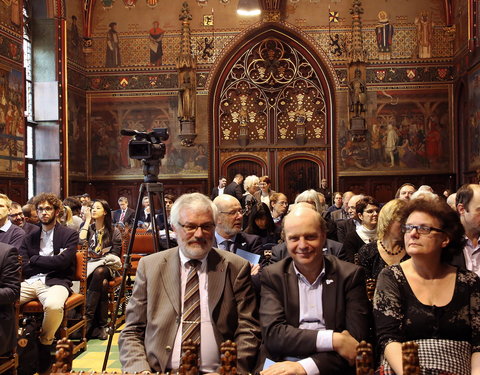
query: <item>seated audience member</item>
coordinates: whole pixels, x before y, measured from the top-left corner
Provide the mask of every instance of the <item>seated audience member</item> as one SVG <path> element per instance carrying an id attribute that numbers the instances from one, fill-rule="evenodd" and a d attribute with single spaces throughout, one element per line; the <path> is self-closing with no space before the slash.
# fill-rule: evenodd
<path id="1" fill-rule="evenodd" d="M 117 224 L 119 223 L 130 227 L 133 225 L 135 217 L 135 210 L 128 207 L 129 202 L 127 198 L 122 196 L 118 199 L 118 203 L 119 209 L 112 211 L 112 223 Z"/>
<path id="2" fill-rule="evenodd" d="M 331 217 L 333 221 L 344 220 L 346 220 L 350 218 L 349 213 L 349 206 L 348 206 L 350 199 L 355 195 L 352 191 L 348 191 L 343 194 L 342 199 L 342 208 L 343 209 L 332 212 Z"/>
<path id="3" fill-rule="evenodd" d="M 143 209 L 141 210 L 138 223 L 139 227 L 144 227 L 142 226 L 148 227 L 149 223 L 151 222 L 150 205 L 149 197 L 145 195 L 142 199 L 142 203 Z"/>
<path id="4" fill-rule="evenodd" d="M 461 252 L 456 253 L 453 258 L 452 264 L 458 267 L 464 268 L 474 272 L 480 276 L 480 190 L 480 185 L 476 184 L 465 184 L 457 191 L 456 200 L 456 207 L 462 224 L 465 231 L 465 238 L 466 242 Z"/>
<path id="5" fill-rule="evenodd" d="M 369 331 L 369 309 L 365 286 L 364 272 L 361 268 L 328 255 L 323 256 L 323 249 L 326 237 L 325 223 L 320 214 L 311 208 L 295 207 L 284 219 L 284 236 L 290 257 L 263 269 L 261 276 L 261 295 L 260 312 L 263 340 L 268 358 L 278 362 L 261 372 L 262 375 L 291 374 L 317 374 L 342 375 L 354 373 L 354 363 L 358 341 L 367 338 Z"/>
<path id="6" fill-rule="evenodd" d="M 357 202 L 356 207 L 356 211 L 361 225 L 357 226 L 355 231 L 348 233 L 343 243 L 345 252 L 355 257 L 359 250 L 364 244 L 374 242 L 377 240 L 377 227 L 379 210 L 379 204 L 372 196 L 367 196 Z"/>
<path id="7" fill-rule="evenodd" d="M 58 222 L 63 225 L 72 229 L 78 232 L 79 228 L 79 226 L 77 226 L 73 220 L 73 215 L 71 210 L 69 206 L 62 205 L 61 211 L 59 213 L 58 218 Z"/>
<path id="8" fill-rule="evenodd" d="M 83 222 L 82 218 L 80 216 L 82 206 L 80 200 L 77 199 L 73 197 L 68 197 L 63 200 L 63 204 L 64 206 L 68 206 L 71 210 L 72 216 L 72 220 L 73 224 L 69 227 L 77 231 L 81 228 L 80 227 Z"/>
<path id="9" fill-rule="evenodd" d="M 328 209 L 328 205 L 327 205 L 325 197 L 322 193 L 318 192 L 317 193 L 319 199 L 320 205 L 321 208 L 320 209 L 321 211 L 319 212 L 323 215 L 322 216 L 326 213 Z"/>
<path id="10" fill-rule="evenodd" d="M 82 205 L 81 210 L 80 216 L 83 218 L 84 218 L 84 212 L 87 207 L 91 207 L 91 203 L 92 203 L 90 195 L 87 193 L 85 193 L 78 197 Z"/>
<path id="11" fill-rule="evenodd" d="M 107 292 L 108 282 L 115 276 L 115 272 L 123 266 L 120 259 L 122 238 L 120 230 L 112 225 L 111 210 L 107 202 L 103 200 L 94 200 L 91 208 L 85 209 L 85 221 L 80 230 L 79 238 L 81 243 L 88 243 L 88 250 L 89 258 L 87 268 L 87 301 L 86 305 L 87 333 L 87 338 L 97 338 L 105 341 L 108 337 L 106 330 L 108 323 L 108 296 Z"/>
<path id="12" fill-rule="evenodd" d="M 288 198 L 282 193 L 277 192 L 270 196 L 270 202 L 272 218 L 276 226 L 277 233 L 281 233 L 282 221 L 287 212 L 288 208 Z"/>
<path id="13" fill-rule="evenodd" d="M 25 235 L 25 231 L 18 226 L 13 224 L 9 219 L 9 214 L 11 207 L 12 201 L 4 194 L 0 194 L 0 242 L 11 245 L 19 251 L 24 241 Z"/>
<path id="14" fill-rule="evenodd" d="M 194 193 L 182 195 L 174 204 L 171 211 L 171 224 L 176 232 L 179 246 L 141 259 L 138 267 L 132 296 L 127 306 L 125 327 L 121 333 L 119 341 L 120 359 L 123 371 L 134 372 L 147 372 L 177 373 L 180 364 L 182 340 L 190 339 L 200 344 L 199 357 L 200 373 L 219 372 L 220 358 L 219 345 L 226 340 L 232 340 L 237 344 L 238 372 L 242 374 L 253 373 L 260 343 L 260 333 L 255 293 L 252 286 L 249 263 L 235 254 L 212 248 L 217 212 L 216 206 L 203 194 Z M 215 200 L 227 195 L 219 195 Z M 198 308 L 188 308 L 193 305 Z"/>
<path id="15" fill-rule="evenodd" d="M 419 366 L 425 374 L 478 374 L 480 370 L 480 280 L 475 273 L 449 265 L 452 255 L 460 251 L 464 243 L 464 231 L 457 214 L 443 201 L 414 200 L 410 202 L 402 214 L 402 229 L 407 253 L 411 258 L 397 265 L 393 265 L 384 269 L 379 276 L 373 304 L 378 347 L 383 356 L 382 367 L 386 374 L 391 369 L 397 374 L 403 374 L 401 343 L 414 340 L 419 344 Z"/>
<path id="16" fill-rule="evenodd" d="M 26 222 L 40 226 L 41 225 L 34 205 L 30 203 L 28 203 L 23 206 L 22 205 L 22 209 Z"/>
<path id="17" fill-rule="evenodd" d="M 212 246 L 235 253 L 238 248 L 252 253 L 260 254 L 262 249 L 263 243 L 259 236 L 242 232 L 242 222 L 244 209 L 242 209 L 239 201 L 235 198 L 224 193 L 222 196 L 218 196 L 213 202 L 217 208 L 218 214 L 215 233 Z"/>
<path id="18" fill-rule="evenodd" d="M 327 211 L 330 212 L 336 211 L 342 209 L 343 202 L 342 197 L 342 193 L 340 192 L 336 192 L 333 194 L 334 198 L 334 204 L 329 207 Z"/>
<path id="19" fill-rule="evenodd" d="M 452 193 L 454 194 L 450 194 L 446 200 L 447 204 L 454 210 L 456 210 L 456 193 Z"/>
<path id="20" fill-rule="evenodd" d="M 343 244 L 331 239 L 327 238 L 323 250 L 323 255 L 332 255 L 337 257 L 342 260 L 352 262 L 353 264 L 353 256 L 350 260 L 346 254 L 343 250 Z M 277 262 L 283 259 L 289 255 L 285 241 L 272 248 L 272 252 L 270 260 L 271 264 Z M 301 202 L 294 205 L 293 208 L 300 207 L 308 207 L 314 209 L 316 208 L 309 203 L 305 202 Z"/>
<path id="21" fill-rule="evenodd" d="M 378 216 L 377 233 L 377 241 L 367 243 L 359 249 L 356 263 L 364 268 L 367 279 L 377 279 L 382 269 L 393 264 L 397 264 L 409 258 L 405 250 L 403 238 L 403 233 L 401 229 L 400 219 L 401 211 L 407 204 L 405 200 L 395 199 L 385 204 L 380 211 Z"/>
<path id="22" fill-rule="evenodd" d="M 260 190 L 255 193 L 254 196 L 257 202 L 262 202 L 268 205 L 266 206 L 270 208 L 270 199 L 271 195 L 275 193 L 275 191 L 271 189 L 271 180 L 269 176 L 262 176 L 259 180 L 259 184 Z"/>
<path id="23" fill-rule="evenodd" d="M 238 199 L 237 200 L 241 201 L 243 194 L 242 184 L 244 179 L 243 175 L 241 174 L 236 174 L 232 182 L 226 186 L 224 190 L 224 194 L 228 194 Z"/>
<path id="24" fill-rule="evenodd" d="M 17 336 L 15 318 L 15 303 L 18 299 L 20 294 L 20 267 L 17 249 L 10 245 L 0 243 L 0 332 L 0 357 L 12 351 L 17 343 Z"/>
<path id="25" fill-rule="evenodd" d="M 345 220 L 336 220 L 337 233 L 337 237 L 338 241 L 343 243 L 346 237 L 350 232 L 354 232 L 361 224 L 361 223 L 356 210 L 356 206 L 357 202 L 364 198 L 365 196 L 361 194 L 355 195 L 350 198 L 348 202 L 348 212 L 349 218 Z"/>
<path id="26" fill-rule="evenodd" d="M 312 204 L 315 208 L 316 211 L 320 213 L 326 222 L 327 228 L 327 238 L 335 240 L 337 239 L 336 226 L 329 215 L 326 215 L 325 206 L 320 200 L 319 193 L 312 189 L 310 189 L 301 193 L 297 196 L 295 200 L 295 204 L 305 202 Z"/>
<path id="27" fill-rule="evenodd" d="M 406 201 L 410 200 L 412 194 L 417 190 L 415 186 L 413 184 L 409 183 L 405 183 L 399 187 L 396 192 L 395 197 L 397 199 L 408 200 Z"/>
<path id="28" fill-rule="evenodd" d="M 416 192 L 411 195 L 410 200 L 421 199 L 426 200 L 430 200 L 434 201 L 439 199 L 439 196 L 436 194 L 427 190 L 417 190 Z"/>
<path id="29" fill-rule="evenodd" d="M 9 218 L 12 223 L 13 224 L 19 227 L 24 230 L 25 234 L 26 235 L 27 235 L 35 230 L 38 226 L 30 223 L 26 221 L 22 210 L 22 206 L 18 203 L 16 202 L 12 202 L 11 207 L 9 213 Z"/>
<path id="30" fill-rule="evenodd" d="M 255 175 L 250 175 L 245 178 L 244 182 L 244 186 L 245 194 L 244 193 L 240 202 L 245 211 L 243 218 L 243 223 L 242 228 L 245 228 L 248 224 L 248 218 L 252 208 L 257 202 L 254 195 L 259 189 L 259 178 Z"/>
<path id="31" fill-rule="evenodd" d="M 418 189 L 418 191 L 427 191 L 431 193 L 434 193 L 434 191 L 432 187 L 428 185 L 421 185 Z"/>
<path id="32" fill-rule="evenodd" d="M 270 211 L 268 207 L 265 203 L 258 203 L 253 206 L 249 219 L 248 225 L 244 232 L 248 234 L 258 235 L 262 240 L 263 246 L 263 250 L 270 249 L 277 244 L 280 239 L 280 233 L 276 231 L 275 223 L 273 221 Z"/>
<path id="33" fill-rule="evenodd" d="M 223 176 L 221 176 L 218 181 L 218 186 L 217 186 L 212 189 L 211 198 L 212 200 L 216 198 L 217 196 L 222 195 L 227 184 L 227 179 Z"/>
<path id="34" fill-rule="evenodd" d="M 37 298 L 43 306 L 44 314 L 40 336 L 39 355 L 39 373 L 47 370 L 51 363 L 50 349 L 53 342 L 55 333 L 60 325 L 63 318 L 63 311 L 65 302 L 72 290 L 72 279 L 74 278 L 78 240 L 77 232 L 58 223 L 57 218 L 63 202 L 53 193 L 41 193 L 34 198 L 34 204 L 42 226 L 25 238 L 25 242 L 20 251 L 22 258 L 22 274 L 25 280 L 21 284 L 20 305 Z"/>

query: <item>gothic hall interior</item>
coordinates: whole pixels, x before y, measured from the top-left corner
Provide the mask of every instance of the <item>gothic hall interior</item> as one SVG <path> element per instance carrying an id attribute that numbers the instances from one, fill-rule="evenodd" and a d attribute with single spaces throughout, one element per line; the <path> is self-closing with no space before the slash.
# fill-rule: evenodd
<path id="1" fill-rule="evenodd" d="M 464 183 L 478 183 L 480 174 L 480 52 L 479 0 L 368 1 L 364 0 L 257 0 L 261 13 L 252 16 L 238 15 L 239 0 L 0 0 L 0 191 L 21 204 L 40 192 L 53 191 L 63 198 L 84 193 L 107 200 L 113 208 L 121 195 L 135 202 L 146 173 L 157 174 L 167 193 L 177 196 L 195 190 L 209 195 L 222 175 L 230 182 L 236 174 L 270 176 L 272 189 L 286 193 L 289 201 L 307 188 L 319 188 L 321 179 L 327 179 L 330 190 L 370 194 L 383 203 L 393 198 L 397 187 L 406 182 L 430 185 L 436 191 L 455 190 Z M 119 133 L 125 129 L 147 134 L 158 128 L 167 129 L 169 135 L 137 137 L 147 143 L 132 149 L 133 136 Z M 159 163 L 146 172 L 142 159 Z"/>

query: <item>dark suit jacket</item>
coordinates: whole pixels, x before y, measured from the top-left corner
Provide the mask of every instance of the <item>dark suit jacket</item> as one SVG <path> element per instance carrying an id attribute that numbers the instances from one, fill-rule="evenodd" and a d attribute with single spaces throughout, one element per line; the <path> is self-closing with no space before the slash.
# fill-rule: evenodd
<path id="1" fill-rule="evenodd" d="M 8 244 L 0 243 L 0 339 L 0 356 L 12 350 L 16 344 L 17 334 L 15 327 L 15 302 L 19 299 L 20 291 L 20 268 L 17 249 Z"/>
<path id="2" fill-rule="evenodd" d="M 76 252 L 79 239 L 78 233 L 74 230 L 57 223 L 54 231 L 53 240 L 54 256 L 40 256 L 40 244 L 41 228 L 38 229 L 25 239 L 24 244 L 20 250 L 20 255 L 22 255 L 22 263 L 23 277 L 26 279 L 40 273 L 47 273 L 45 284 L 49 286 L 56 285 L 61 285 L 67 288 L 71 292 L 72 281 L 75 273 L 76 257 Z"/>
<path id="3" fill-rule="evenodd" d="M 217 186 L 212 189 L 211 197 L 210 195 L 211 200 L 213 200 L 218 196 L 219 192 L 218 186 Z"/>
<path id="4" fill-rule="evenodd" d="M 331 240 L 327 238 L 324 247 L 324 255 L 332 255 L 342 260 L 347 261 L 353 262 L 353 257 L 351 260 L 347 258 L 347 254 L 343 250 L 343 245 L 337 241 Z M 275 263 L 289 256 L 289 255 L 285 242 L 277 245 L 272 248 L 271 262 Z"/>
<path id="5" fill-rule="evenodd" d="M 454 255 L 450 263 L 450 264 L 459 268 L 466 269 L 466 263 L 465 256 L 462 249 L 461 251 Z"/>
<path id="6" fill-rule="evenodd" d="M 243 232 L 239 232 L 236 236 L 234 243 L 234 247 L 232 252 L 236 253 L 237 249 L 241 249 L 252 253 L 259 254 L 263 254 L 262 248 L 263 244 L 262 238 L 256 235 L 252 234 L 248 234 Z M 216 242 L 216 238 L 214 237 L 213 247 L 218 247 L 218 244 Z"/>
<path id="7" fill-rule="evenodd" d="M 279 361 L 288 356 L 303 358 L 310 357 L 314 360 L 321 374 L 339 375 L 350 374 L 353 370 L 343 358 L 335 352 L 316 352 L 316 346 L 317 330 L 299 329 L 299 302 L 298 279 L 293 268 L 293 258 L 287 258 L 279 262 L 266 267 L 262 272 L 261 281 L 262 286 L 260 312 L 263 339 L 269 358 Z M 360 341 L 368 338 L 369 330 L 370 316 L 363 269 L 348 262 L 344 262 L 333 256 L 327 255 L 324 257 L 325 267 L 325 276 L 323 280 L 323 293 L 322 298 L 323 312 L 326 328 L 339 332 L 347 329 L 353 337 Z"/>
<path id="8" fill-rule="evenodd" d="M 131 226 L 132 226 L 134 221 L 135 215 L 135 210 L 132 209 L 127 207 L 125 214 L 124 220 L 124 224 Z M 114 224 L 119 222 L 122 210 L 118 209 L 112 212 L 112 220 Z"/>
<path id="9" fill-rule="evenodd" d="M 37 225 L 27 222 L 25 222 L 22 228 L 24 231 L 26 236 L 30 235 L 29 234 L 34 232 L 38 227 Z"/>
<path id="10" fill-rule="evenodd" d="M 181 315 L 180 267 L 179 248 L 174 248 L 142 258 L 139 263 L 132 296 L 129 301 L 126 314 L 126 325 L 119 338 L 120 358 L 123 370 L 129 372 L 140 371 L 164 372 L 171 354 Z M 215 338 L 218 345 L 229 339 L 236 342 L 238 353 L 238 371 L 243 374 L 252 372 L 256 364 L 256 358 L 260 343 L 260 330 L 255 296 L 250 277 L 250 266 L 247 261 L 231 253 L 221 250 L 212 249 L 207 256 L 208 282 L 208 298 Z"/>
<path id="11" fill-rule="evenodd" d="M 355 231 L 356 231 L 356 225 L 354 219 L 348 218 L 350 219 L 336 221 L 337 229 L 337 238 L 339 242 L 344 243 L 346 237 L 350 232 Z"/>
<path id="12" fill-rule="evenodd" d="M 360 237 L 355 230 L 348 233 L 343 243 L 343 248 L 347 255 L 348 259 L 353 259 L 355 258 L 355 254 L 357 254 L 361 247 L 365 245 L 365 243 Z M 355 260 L 351 260 L 352 263 Z"/>
<path id="13" fill-rule="evenodd" d="M 239 201 L 240 202 L 242 198 L 243 194 L 243 190 L 241 186 L 234 181 L 233 181 L 228 185 L 226 186 L 224 190 L 224 194 L 228 194 L 233 196 L 237 198 Z"/>

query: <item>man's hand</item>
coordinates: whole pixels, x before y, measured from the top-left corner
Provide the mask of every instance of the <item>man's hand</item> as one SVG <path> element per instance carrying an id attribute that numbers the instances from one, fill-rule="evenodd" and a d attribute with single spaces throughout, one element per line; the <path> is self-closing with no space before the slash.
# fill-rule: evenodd
<path id="1" fill-rule="evenodd" d="M 306 375 L 306 371 L 298 362 L 288 361 L 280 362 L 274 364 L 267 369 L 260 372 L 260 375 Z"/>
<path id="2" fill-rule="evenodd" d="M 345 330 L 340 333 L 336 332 L 333 333 L 333 349 L 341 356 L 348 361 L 350 365 L 354 365 L 356 356 L 356 349 L 359 343 L 355 338 L 351 336 L 347 330 Z"/>
<path id="3" fill-rule="evenodd" d="M 260 265 L 258 264 L 255 265 L 251 264 L 251 276 L 257 275 L 258 274 L 260 269 Z"/>

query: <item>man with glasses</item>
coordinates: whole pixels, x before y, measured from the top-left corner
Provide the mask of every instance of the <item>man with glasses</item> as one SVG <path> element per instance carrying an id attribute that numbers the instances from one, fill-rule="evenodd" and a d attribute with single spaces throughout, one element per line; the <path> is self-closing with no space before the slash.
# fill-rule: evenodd
<path id="1" fill-rule="evenodd" d="M 232 340 L 237 344 L 238 372 L 245 374 L 254 372 L 260 341 L 260 332 L 256 299 L 251 280 L 249 263 L 235 254 L 212 248 L 214 238 L 217 209 L 209 198 L 199 193 L 183 194 L 173 205 L 171 211 L 171 225 L 176 233 L 179 246 L 141 259 L 138 267 L 132 296 L 129 301 L 126 312 L 126 324 L 119 338 L 120 360 L 124 372 L 147 372 L 177 373 L 180 363 L 182 342 L 190 339 L 199 344 L 199 373 L 219 372 L 220 360 L 219 345 L 226 340 Z"/>
<path id="2" fill-rule="evenodd" d="M 19 250 L 22 245 L 24 240 L 25 234 L 24 230 L 17 226 L 12 224 L 11 220 L 8 220 L 11 207 L 12 203 L 10 199 L 4 194 L 0 194 L 0 242 L 11 245 Z"/>
<path id="3" fill-rule="evenodd" d="M 42 225 L 25 238 L 24 244 L 20 250 L 22 257 L 22 269 L 24 280 L 21 284 L 20 297 L 20 305 L 37 298 L 44 307 L 44 314 L 40 336 L 39 355 L 39 374 L 47 371 L 51 364 L 51 346 L 53 342 L 55 333 L 60 325 L 63 318 L 63 311 L 65 302 L 72 290 L 72 281 L 74 277 L 76 254 L 78 239 L 78 233 L 74 230 L 59 224 L 57 219 L 62 203 L 54 193 L 42 193 L 34 198 L 34 204 Z"/>
<path id="4" fill-rule="evenodd" d="M 243 215 L 245 211 L 241 206 L 240 202 L 234 197 L 227 194 L 216 197 L 213 202 L 216 206 L 218 210 L 218 216 L 217 220 L 213 246 L 225 250 L 235 253 L 240 249 L 253 253 L 258 254 L 262 253 L 262 240 L 259 236 L 242 232 L 242 227 Z"/>
<path id="5" fill-rule="evenodd" d="M 349 218 L 345 220 L 340 220 L 336 222 L 337 230 L 337 238 L 339 242 L 344 243 L 345 239 L 348 234 L 355 231 L 361 224 L 360 220 L 358 219 L 358 215 L 356 209 L 356 204 L 366 196 L 360 194 L 359 195 L 355 195 L 351 197 L 348 201 L 348 205 L 347 210 Z"/>
<path id="6" fill-rule="evenodd" d="M 23 229 L 25 233 L 26 236 L 35 230 L 39 227 L 26 221 L 23 212 L 22 207 L 19 203 L 15 202 L 12 202 L 9 215 L 9 218 L 12 223 L 13 224 Z"/>

